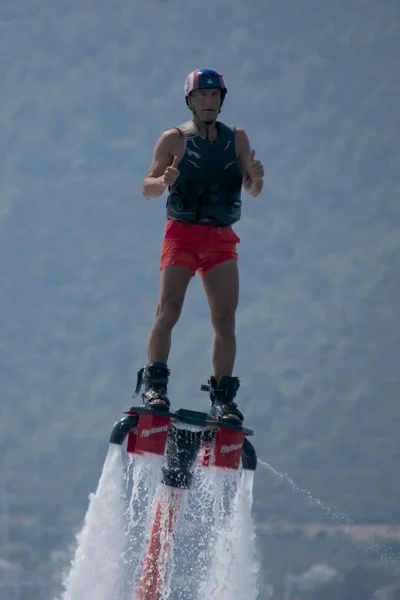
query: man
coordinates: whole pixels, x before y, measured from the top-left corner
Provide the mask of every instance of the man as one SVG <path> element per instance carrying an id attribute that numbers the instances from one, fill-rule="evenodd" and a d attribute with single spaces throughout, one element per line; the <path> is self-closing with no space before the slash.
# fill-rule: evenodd
<path id="1" fill-rule="evenodd" d="M 167 365 L 171 344 L 171 333 L 180 316 L 187 288 L 193 276 L 198 272 L 202 279 L 210 310 L 211 320 L 215 334 L 212 359 L 214 372 L 205 387 L 210 393 L 212 417 L 242 424 L 243 416 L 234 401 L 240 384 L 238 377 L 232 376 L 236 354 L 235 315 L 238 303 L 239 283 L 236 244 L 241 241 L 231 227 L 241 216 L 241 186 L 251 195 L 258 196 L 262 190 L 264 173 L 262 164 L 256 159 L 246 134 L 242 129 L 228 127 L 217 120 L 227 92 L 223 76 L 211 68 L 192 71 L 185 80 L 185 101 L 192 114 L 192 119 L 163 133 L 156 143 L 153 158 L 142 188 L 145 199 L 160 197 L 168 187 L 167 210 L 167 221 L 161 257 L 161 275 L 160 292 L 155 322 L 148 341 L 148 365 L 139 371 L 135 395 L 139 394 L 142 384 L 145 388 L 142 397 L 146 406 L 162 411 L 170 408 L 167 390 L 170 372 Z"/>

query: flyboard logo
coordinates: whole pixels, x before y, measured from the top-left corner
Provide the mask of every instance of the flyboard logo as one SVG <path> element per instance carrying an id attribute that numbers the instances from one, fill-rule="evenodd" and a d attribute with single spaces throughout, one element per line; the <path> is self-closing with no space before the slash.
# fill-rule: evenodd
<path id="1" fill-rule="evenodd" d="M 168 425 L 164 425 L 166 426 L 155 427 L 150 429 L 146 429 L 142 430 L 141 435 L 141 437 L 148 437 L 151 435 L 163 432 L 167 432 L 168 430 Z"/>
<path id="2" fill-rule="evenodd" d="M 242 448 L 242 444 L 239 444 L 235 445 L 229 445 L 231 446 L 223 445 L 221 448 L 221 453 L 229 453 L 238 450 Z"/>

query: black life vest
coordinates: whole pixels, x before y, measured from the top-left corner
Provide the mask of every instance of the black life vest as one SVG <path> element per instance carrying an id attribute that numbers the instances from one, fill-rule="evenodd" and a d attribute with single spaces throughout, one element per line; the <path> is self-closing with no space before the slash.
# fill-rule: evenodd
<path id="1" fill-rule="evenodd" d="M 235 147 L 235 129 L 227 126 L 220 122 L 216 122 L 219 137 L 214 141 L 209 141 L 201 137 L 194 122 L 190 120 L 176 127 L 185 139 L 185 152 L 178 166 L 180 174 L 174 185 L 170 187 L 167 202 L 167 218 L 194 223 L 205 223 L 217 226 L 230 226 L 241 218 L 241 191 L 243 174 L 237 159 Z"/>

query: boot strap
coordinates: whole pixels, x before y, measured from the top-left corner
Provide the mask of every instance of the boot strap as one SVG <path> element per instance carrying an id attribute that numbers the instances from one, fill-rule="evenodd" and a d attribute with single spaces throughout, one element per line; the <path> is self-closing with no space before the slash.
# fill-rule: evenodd
<path id="1" fill-rule="evenodd" d="M 137 378 L 136 388 L 134 393 L 132 397 L 134 398 L 134 397 L 138 396 L 141 388 L 142 387 L 143 377 L 144 372 L 145 368 L 144 367 L 138 371 Z"/>

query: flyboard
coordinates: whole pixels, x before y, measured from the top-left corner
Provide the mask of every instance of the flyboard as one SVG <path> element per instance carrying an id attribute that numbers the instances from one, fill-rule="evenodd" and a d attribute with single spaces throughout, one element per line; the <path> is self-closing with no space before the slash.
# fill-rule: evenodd
<path id="1" fill-rule="evenodd" d="M 193 476 L 192 469 L 199 455 L 201 467 L 237 470 L 241 467 L 246 470 L 256 471 L 257 461 L 256 451 L 248 439 L 254 432 L 239 425 L 227 422 L 216 421 L 206 413 L 183 409 L 179 409 L 173 412 L 150 409 L 143 406 L 132 406 L 122 419 L 114 424 L 109 440 L 110 443 L 122 446 L 126 439 L 126 452 L 135 455 L 153 455 L 164 457 L 164 463 L 161 469 L 161 483 L 167 492 L 157 501 L 148 543 L 136 593 L 136 600 L 161 600 L 165 564 L 169 562 L 176 527 L 184 494 L 191 488 Z"/>

